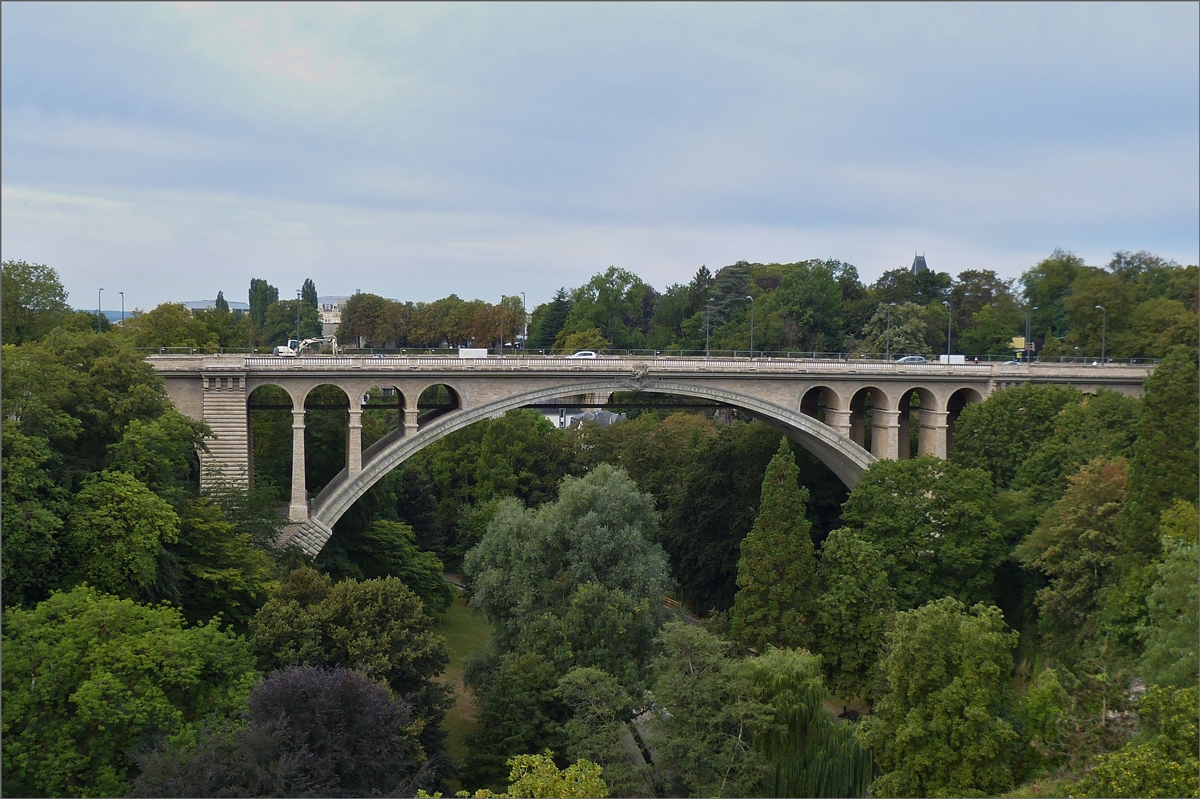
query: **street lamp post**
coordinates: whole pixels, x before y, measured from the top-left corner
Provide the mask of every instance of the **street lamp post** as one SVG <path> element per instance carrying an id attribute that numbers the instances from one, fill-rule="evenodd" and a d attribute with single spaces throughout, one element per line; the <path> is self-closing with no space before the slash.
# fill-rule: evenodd
<path id="1" fill-rule="evenodd" d="M 500 338 L 499 345 L 499 354 L 502 359 L 504 355 L 504 308 L 503 303 L 507 296 L 508 295 L 502 295 L 499 310 L 499 334 Z"/>
<path id="2" fill-rule="evenodd" d="M 98 291 L 97 325 L 97 333 L 101 332 L 102 328 L 101 316 L 102 312 L 101 309 L 102 305 L 101 296 L 104 289 L 101 287 Z"/>
<path id="3" fill-rule="evenodd" d="M 1038 310 L 1038 306 L 1028 307 L 1026 315 L 1027 319 L 1025 342 L 1025 361 L 1028 363 L 1031 359 L 1030 351 L 1031 349 L 1031 312 Z"/>
<path id="4" fill-rule="evenodd" d="M 705 358 L 709 357 L 710 353 L 710 315 L 711 305 L 710 302 L 705 305 L 706 332 L 706 337 Z"/>
<path id="5" fill-rule="evenodd" d="M 301 334 L 301 306 L 302 290 L 298 289 L 297 292 L 296 315 L 296 328 L 297 354 L 299 354 L 299 343 L 302 339 Z"/>
<path id="6" fill-rule="evenodd" d="M 754 358 L 754 321 L 755 302 L 753 296 L 747 295 L 747 299 L 751 300 L 751 317 L 750 340 L 750 358 Z"/>
<path id="7" fill-rule="evenodd" d="M 521 353 L 524 357 L 526 349 L 527 329 L 527 321 L 528 317 L 526 309 L 526 292 L 520 292 L 522 299 L 522 332 Z"/>
<path id="8" fill-rule="evenodd" d="M 887 311 L 887 323 L 885 343 L 885 356 L 886 360 L 890 361 L 890 321 L 891 309 L 897 305 L 893 302 L 889 304 Z"/>
<path id="9" fill-rule="evenodd" d="M 950 361 L 951 345 L 951 332 L 952 314 L 951 303 L 948 301 L 943 301 L 943 305 L 947 308 L 948 313 L 947 334 L 947 365 Z"/>
<path id="10" fill-rule="evenodd" d="M 124 331 L 125 314 L 124 301 L 124 291 L 119 291 L 121 299 L 121 324 L 122 334 Z"/>
<path id="11" fill-rule="evenodd" d="M 1107 313 L 1106 308 L 1102 305 L 1097 304 L 1094 308 L 1102 310 L 1102 341 L 1101 366 L 1106 362 L 1106 319 Z"/>

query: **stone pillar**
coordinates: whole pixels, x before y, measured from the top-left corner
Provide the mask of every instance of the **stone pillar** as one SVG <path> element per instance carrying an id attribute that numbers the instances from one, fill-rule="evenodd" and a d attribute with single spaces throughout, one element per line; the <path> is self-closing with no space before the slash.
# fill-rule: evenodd
<path id="1" fill-rule="evenodd" d="M 418 415 L 419 413 L 417 408 L 405 408 L 403 423 L 405 436 L 413 435 L 417 432 L 418 426 Z"/>
<path id="2" fill-rule="evenodd" d="M 865 416 L 860 414 L 856 416 L 851 412 L 846 412 L 849 419 L 848 437 L 860 446 L 864 446 L 865 442 Z"/>
<path id="3" fill-rule="evenodd" d="M 347 443 L 347 466 L 348 474 L 352 475 L 362 471 L 362 410 L 352 408 L 349 412 L 349 419 Z"/>
<path id="4" fill-rule="evenodd" d="M 293 446 L 291 502 L 289 509 L 289 519 L 293 522 L 302 522 L 308 520 L 308 505 L 305 474 L 305 443 L 304 438 L 305 416 L 304 410 L 293 410 Z"/>
<path id="5" fill-rule="evenodd" d="M 920 428 L 918 448 L 918 455 L 931 455 L 943 459 L 947 458 L 947 445 L 948 413 L 944 411 L 923 410 L 920 413 Z"/>
<path id="6" fill-rule="evenodd" d="M 910 429 L 911 415 L 911 410 L 902 410 L 899 414 L 897 434 L 898 459 L 909 459 L 911 456 L 911 433 Z"/>
<path id="7" fill-rule="evenodd" d="M 847 437 L 851 437 L 851 415 L 849 410 L 837 410 L 825 408 L 825 423 L 839 433 Z"/>
<path id="8" fill-rule="evenodd" d="M 898 454 L 898 422 L 899 412 L 877 408 L 872 411 L 873 430 L 872 435 L 872 454 L 879 459 L 896 459 Z"/>

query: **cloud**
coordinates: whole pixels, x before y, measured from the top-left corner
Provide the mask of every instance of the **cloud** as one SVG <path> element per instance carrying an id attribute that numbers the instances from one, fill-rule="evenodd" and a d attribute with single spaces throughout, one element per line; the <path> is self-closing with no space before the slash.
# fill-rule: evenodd
<path id="1" fill-rule="evenodd" d="M 47 262 L 82 282 L 134 277 L 154 301 L 215 294 L 269 270 L 280 284 L 306 269 L 322 285 L 352 279 L 389 294 L 429 299 L 454 291 L 549 293 L 616 262 L 659 284 L 686 280 L 700 263 L 840 257 L 870 278 L 909 259 L 915 246 L 946 268 L 994 268 L 1011 277 L 1059 245 L 1103 261 L 1113 249 L 1148 249 L 1192 263 L 1200 250 L 1199 11 L 1191 5 L 487 5 L 5 5 L 0 30 L 4 256 Z"/>

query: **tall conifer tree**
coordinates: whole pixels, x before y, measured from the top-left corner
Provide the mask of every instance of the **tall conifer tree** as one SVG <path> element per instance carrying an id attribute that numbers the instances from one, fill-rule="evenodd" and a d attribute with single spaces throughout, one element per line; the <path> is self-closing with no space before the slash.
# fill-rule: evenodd
<path id="1" fill-rule="evenodd" d="M 732 635 L 742 644 L 762 650 L 768 645 L 780 647 L 799 647 L 808 643 L 811 612 L 809 593 L 813 590 L 815 567 L 812 541 L 810 535 L 811 524 L 806 517 L 807 489 L 798 486 L 798 467 L 785 437 L 767 468 L 763 482 L 759 513 L 751 531 L 742 542 L 737 579 L 738 590 L 731 616 Z"/>

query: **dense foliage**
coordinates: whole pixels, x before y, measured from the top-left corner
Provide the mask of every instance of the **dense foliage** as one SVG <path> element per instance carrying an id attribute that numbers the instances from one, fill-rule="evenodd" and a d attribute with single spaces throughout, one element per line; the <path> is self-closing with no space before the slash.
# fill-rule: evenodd
<path id="1" fill-rule="evenodd" d="M 948 462 L 926 457 L 874 463 L 850 492 L 813 456 L 766 425 L 724 411 L 675 412 L 643 394 L 624 397 L 650 406 L 609 427 L 557 428 L 531 408 L 475 424 L 428 446 L 379 482 L 343 517 L 317 560 L 278 549 L 278 503 L 289 495 L 291 414 L 268 389 L 251 398 L 256 490 L 200 489 L 198 455 L 211 431 L 173 410 L 141 347 L 246 348 L 317 332 L 316 287 L 306 280 L 300 299 L 283 301 L 266 280 L 251 280 L 249 314 L 232 312 L 222 293 L 209 312 L 165 304 L 113 328 L 94 314 L 71 311 L 54 270 L 18 261 L 3 264 L 3 790 L 6 795 L 364 795 L 446 790 L 446 780 L 511 795 L 865 795 L 1140 795 L 1197 795 L 1198 499 L 1197 269 L 1121 252 L 1103 269 L 1057 251 L 1012 283 L 987 272 L 889 272 L 867 287 L 852 266 L 834 261 L 732 265 L 660 291 L 616 267 L 532 310 L 525 347 L 550 351 L 600 347 L 747 351 L 752 308 L 756 350 L 931 353 L 945 346 L 946 323 L 966 353 L 1007 358 L 1028 321 L 1042 357 L 1099 357 L 1099 310 L 1107 308 L 1107 355 L 1162 358 L 1141 399 L 1034 384 L 999 390 L 958 417 Z M 361 294 L 344 309 L 341 337 L 370 346 L 516 346 L 523 329 L 520 300 L 407 303 Z M 486 649 L 463 667 L 475 712 L 462 763 L 448 755 L 443 721 L 451 700 L 437 615 L 451 603 L 444 569 L 463 571 L 470 600 L 492 630 Z M 322 389 L 307 412 L 307 481 L 316 488 L 343 467 L 348 412 L 344 393 Z M 400 411 L 376 388 L 362 420 L 367 444 L 398 428 Z"/>

